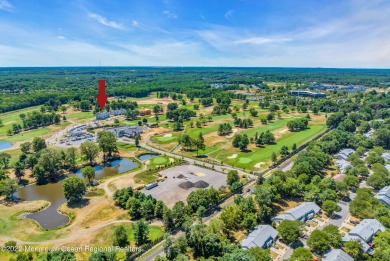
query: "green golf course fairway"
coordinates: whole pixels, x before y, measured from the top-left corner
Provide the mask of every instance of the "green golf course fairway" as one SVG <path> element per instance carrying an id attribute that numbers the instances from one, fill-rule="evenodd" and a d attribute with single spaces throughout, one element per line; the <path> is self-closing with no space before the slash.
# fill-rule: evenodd
<path id="1" fill-rule="evenodd" d="M 249 170 L 253 170 L 255 165 L 260 162 L 265 162 L 266 164 L 262 165 L 262 168 L 269 166 L 270 164 L 272 153 L 275 152 L 279 156 L 281 147 L 285 145 L 291 150 L 292 146 L 294 143 L 299 146 L 306 142 L 310 139 L 318 135 L 326 129 L 326 124 L 317 124 L 315 125 L 310 125 L 308 129 L 300 132 L 289 132 L 285 134 L 278 139 L 276 144 L 271 145 L 267 145 L 263 148 L 255 148 L 251 151 L 243 152 L 236 148 L 232 148 L 228 151 L 224 150 L 218 150 L 209 154 L 209 156 L 225 163 L 231 165 Z M 233 154 L 238 154 L 236 158 L 231 159 L 227 158 Z"/>

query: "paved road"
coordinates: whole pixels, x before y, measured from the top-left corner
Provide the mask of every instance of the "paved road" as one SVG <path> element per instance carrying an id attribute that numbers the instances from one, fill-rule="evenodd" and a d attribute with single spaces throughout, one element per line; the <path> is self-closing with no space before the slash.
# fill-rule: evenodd
<path id="1" fill-rule="evenodd" d="M 204 162 L 204 161 L 194 159 L 186 157 L 159 149 L 152 147 L 147 144 L 149 140 L 150 139 L 144 139 L 140 144 L 140 146 L 146 149 L 160 154 L 164 154 L 171 157 L 177 158 L 181 158 L 186 161 L 187 161 L 192 164 L 196 164 L 210 168 L 213 168 L 217 171 L 225 173 L 230 170 L 237 170 L 239 174 L 243 175 L 244 174 L 254 179 L 258 177 L 257 176 L 233 167 L 232 166 L 222 165 L 213 164 Z"/>

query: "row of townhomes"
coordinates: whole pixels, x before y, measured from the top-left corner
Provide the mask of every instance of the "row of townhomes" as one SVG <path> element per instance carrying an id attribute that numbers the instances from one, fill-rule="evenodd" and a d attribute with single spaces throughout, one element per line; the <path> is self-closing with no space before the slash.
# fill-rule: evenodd
<path id="1" fill-rule="evenodd" d="M 336 165 L 342 174 L 343 173 L 344 173 L 347 168 L 347 167 L 352 166 L 350 162 L 348 161 L 347 160 L 348 157 L 354 153 L 355 153 L 355 150 L 348 148 L 349 149 L 344 149 L 342 150 L 338 153 L 333 156 L 336 158 Z"/>
<path id="2" fill-rule="evenodd" d="M 385 231 L 385 227 L 378 221 L 375 219 L 364 219 L 347 234 L 341 239 L 345 242 L 350 241 L 357 240 L 361 242 L 363 251 L 372 254 L 373 249 L 371 248 L 372 244 L 372 240 L 375 235 L 376 235 L 378 231 Z"/>
<path id="3" fill-rule="evenodd" d="M 380 231 L 384 231 L 385 227 L 380 222 L 375 219 L 364 219 L 348 233 L 342 238 L 343 242 L 357 240 L 361 242 L 362 248 L 363 251 L 369 254 L 373 254 L 372 243 L 373 237 Z M 241 246 L 246 249 L 254 247 L 269 248 L 278 240 L 278 232 L 271 225 L 265 224 L 257 226 L 245 239 L 241 241 Z M 321 209 L 315 202 L 305 202 L 273 218 L 273 220 L 277 225 L 284 220 L 299 220 L 303 222 L 310 220 L 316 215 L 321 215 Z M 325 253 L 324 256 L 323 261 L 352 261 L 355 260 L 341 249 L 332 249 Z M 387 203 L 390 203 L 390 185 L 386 189 Z M 379 192 L 377 196 L 378 197 L 384 193 Z"/>
<path id="4" fill-rule="evenodd" d="M 125 115 L 126 111 L 127 110 L 122 108 L 120 109 L 115 110 L 111 110 L 108 112 L 102 112 L 95 114 L 96 120 L 104 120 L 110 118 L 110 114 L 112 116 L 116 116 Z"/>

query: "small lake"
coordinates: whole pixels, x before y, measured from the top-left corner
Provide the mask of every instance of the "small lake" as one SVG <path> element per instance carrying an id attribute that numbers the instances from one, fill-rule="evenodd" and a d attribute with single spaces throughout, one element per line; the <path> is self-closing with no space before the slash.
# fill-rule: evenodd
<path id="1" fill-rule="evenodd" d="M 51 183 L 43 185 L 38 185 L 34 184 L 29 186 L 20 187 L 15 194 L 15 196 L 24 200 L 45 200 L 51 203 L 51 205 L 42 211 L 26 215 L 27 217 L 37 221 L 43 228 L 51 229 L 65 225 L 69 222 L 68 216 L 60 214 L 57 210 L 62 203 L 66 202 L 64 195 L 63 184 L 63 180 L 56 183 Z M 113 160 L 110 164 L 104 166 L 100 165 L 95 166 L 96 175 L 96 179 L 102 179 L 102 178 L 118 174 L 131 170 L 137 167 L 136 163 L 128 159 Z M 80 169 L 75 175 L 82 177 Z"/>
<path id="2" fill-rule="evenodd" d="M 137 157 L 142 161 L 147 160 L 158 156 L 157 154 L 153 154 L 147 153 L 148 154 L 143 154 Z"/>
<path id="3" fill-rule="evenodd" d="M 0 151 L 3 150 L 7 149 L 11 147 L 12 147 L 13 143 L 11 142 L 4 141 L 0 141 Z"/>

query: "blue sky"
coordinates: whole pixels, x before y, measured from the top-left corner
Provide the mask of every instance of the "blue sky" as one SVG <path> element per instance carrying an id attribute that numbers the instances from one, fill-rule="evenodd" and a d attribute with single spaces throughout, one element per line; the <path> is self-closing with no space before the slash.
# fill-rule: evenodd
<path id="1" fill-rule="evenodd" d="M 100 0 L 0 0 L 0 66 L 99 66 L 202 66 L 250 66 L 319 67 L 390 68 L 390 1 L 384 0 L 206 0 L 133 0 L 126 1 Z"/>

